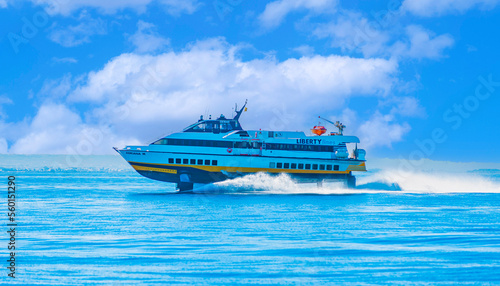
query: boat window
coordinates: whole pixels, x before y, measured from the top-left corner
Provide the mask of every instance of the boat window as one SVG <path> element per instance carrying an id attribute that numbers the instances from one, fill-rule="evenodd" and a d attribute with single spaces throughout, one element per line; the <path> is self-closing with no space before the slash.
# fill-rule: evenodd
<path id="1" fill-rule="evenodd" d="M 289 163 L 284 163 L 284 167 L 285 169 L 289 169 L 290 165 Z"/>
<path id="2" fill-rule="evenodd" d="M 234 144 L 234 148 L 249 148 L 249 147 L 248 144 L 249 146 L 248 142 L 235 142 Z"/>
<path id="3" fill-rule="evenodd" d="M 206 124 L 205 123 L 202 123 L 198 124 L 191 129 L 194 131 L 205 131 L 206 127 Z"/>
<path id="4" fill-rule="evenodd" d="M 271 168 L 275 168 L 275 162 L 270 162 L 269 168 L 270 167 Z"/>
<path id="5" fill-rule="evenodd" d="M 165 139 L 161 139 L 159 140 L 158 140 L 151 144 L 152 145 L 167 145 L 167 140 Z"/>
<path id="6" fill-rule="evenodd" d="M 193 124 L 187 127 L 182 131 L 187 132 L 205 132 L 216 133 L 223 132 L 223 133 L 234 130 L 243 130 L 239 124 L 236 120 L 230 120 L 224 119 L 226 120 L 207 120 Z"/>
<path id="7" fill-rule="evenodd" d="M 291 165 L 291 169 L 296 169 L 297 168 L 297 164 L 296 163 L 292 163 Z"/>
<path id="8" fill-rule="evenodd" d="M 311 168 L 311 164 L 305 164 L 305 169 L 310 170 Z"/>
<path id="9" fill-rule="evenodd" d="M 240 135 L 240 137 L 250 137 L 247 131 L 238 131 L 240 132 L 236 133 Z"/>
<path id="10" fill-rule="evenodd" d="M 339 165 L 334 165 L 334 170 L 337 171 L 339 170 Z"/>
<path id="11" fill-rule="evenodd" d="M 174 161 L 176 161 L 176 164 L 180 164 L 181 163 L 181 159 L 178 158 Z"/>
<path id="12" fill-rule="evenodd" d="M 319 165 L 319 170 L 325 170 L 325 166 L 326 165 L 323 164 Z"/>
<path id="13" fill-rule="evenodd" d="M 331 171 L 332 169 L 332 165 L 327 165 L 326 168 L 327 170 Z"/>
<path id="14" fill-rule="evenodd" d="M 313 170 L 318 170 L 318 164 L 313 164 L 312 167 Z"/>
<path id="15" fill-rule="evenodd" d="M 282 168 L 282 163 L 277 163 L 277 168 Z"/>
<path id="16" fill-rule="evenodd" d="M 222 132 L 226 132 L 232 130 L 233 130 L 231 124 L 228 122 L 230 121 L 222 120 L 220 122 L 220 131 Z"/>
<path id="17" fill-rule="evenodd" d="M 258 142 L 238 141 L 236 142 L 230 141 L 200 140 L 184 139 L 160 139 L 151 144 L 158 145 L 166 145 L 189 146 L 219 147 L 224 148 L 240 148 L 245 149 L 249 148 L 258 149 L 262 148 L 264 145 L 262 142 Z M 325 146 L 305 145 L 273 143 L 265 143 L 265 150 L 288 150 L 305 151 L 328 152 L 332 152 L 336 149 L 332 146 Z"/>
<path id="18" fill-rule="evenodd" d="M 198 165 L 203 165 L 203 160 L 202 159 L 198 159 L 197 162 Z"/>
<path id="19" fill-rule="evenodd" d="M 215 123 L 213 122 L 207 122 L 205 126 L 205 131 L 208 132 L 213 132 L 213 131 L 215 128 Z"/>
<path id="20" fill-rule="evenodd" d="M 239 122 L 235 120 L 231 120 L 230 123 L 232 127 L 232 129 L 236 130 L 240 129 Z"/>
<path id="21" fill-rule="evenodd" d="M 189 164 L 188 161 L 190 160 L 186 159 L 183 159 L 183 164 Z"/>
<path id="22" fill-rule="evenodd" d="M 190 159 L 190 163 L 191 165 L 195 165 L 196 163 L 196 159 Z"/>
<path id="23" fill-rule="evenodd" d="M 173 158 L 169 158 L 168 161 L 171 165 L 172 164 L 174 163 L 174 159 Z"/>
<path id="24" fill-rule="evenodd" d="M 304 169 L 304 164 L 300 164 L 302 163 L 298 164 L 298 169 Z"/>
<path id="25" fill-rule="evenodd" d="M 213 166 L 217 166 L 218 165 L 218 161 L 216 160 L 212 160 L 212 164 Z"/>
<path id="26" fill-rule="evenodd" d="M 210 165 L 210 160 L 205 160 L 205 165 Z"/>

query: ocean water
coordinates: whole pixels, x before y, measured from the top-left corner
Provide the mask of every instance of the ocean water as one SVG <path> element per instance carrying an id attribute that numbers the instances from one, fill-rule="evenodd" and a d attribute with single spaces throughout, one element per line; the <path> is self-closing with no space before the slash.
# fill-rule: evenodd
<path id="1" fill-rule="evenodd" d="M 17 187 L 16 279 L 7 277 L 7 195 L 2 196 L 4 210 L 0 243 L 2 262 L 1 284 L 79 285 L 84 284 L 248 285 L 255 284 L 330 285 L 447 285 L 451 284 L 500 285 L 500 170 L 493 164 L 455 164 L 429 161 L 416 172 L 398 171 L 395 162 L 380 159 L 367 167 L 373 170 L 358 177 L 359 189 L 346 191 L 341 185 L 325 184 L 321 189 L 314 185 L 296 185 L 287 176 L 272 177 L 260 174 L 203 187 L 190 194 L 176 194 L 173 184 L 158 182 L 140 177 L 117 156 L 92 156 L 80 158 L 69 158 L 65 156 L 24 156 L 0 155 L 0 174 L 6 191 L 8 176 L 15 175 Z M 457 166 L 444 173 L 436 172 L 443 166 Z"/>

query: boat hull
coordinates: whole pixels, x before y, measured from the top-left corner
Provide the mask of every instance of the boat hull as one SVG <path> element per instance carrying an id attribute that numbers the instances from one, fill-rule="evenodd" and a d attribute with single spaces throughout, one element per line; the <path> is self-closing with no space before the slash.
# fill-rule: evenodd
<path id="1" fill-rule="evenodd" d="M 256 156 L 221 156 L 202 154 L 184 154 L 160 152 L 117 150 L 138 173 L 147 178 L 177 184 L 180 190 L 189 190 L 194 183 L 207 184 L 261 172 L 273 175 L 286 174 L 296 181 L 301 182 L 346 181 L 348 185 L 352 187 L 353 171 L 366 171 L 365 162 L 358 160 L 310 159 L 304 158 L 283 158 Z M 298 169 L 299 164 L 316 168 L 316 170 Z M 190 164 L 193 160 L 201 164 Z M 286 165 L 290 168 L 282 168 Z"/>

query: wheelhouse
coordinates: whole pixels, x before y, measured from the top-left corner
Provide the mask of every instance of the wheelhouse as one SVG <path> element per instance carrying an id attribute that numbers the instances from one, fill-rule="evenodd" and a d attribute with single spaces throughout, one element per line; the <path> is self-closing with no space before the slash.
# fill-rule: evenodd
<path id="1" fill-rule="evenodd" d="M 227 119 L 222 116 L 216 120 L 205 120 L 201 119 L 196 123 L 189 126 L 182 131 L 185 132 L 193 132 L 218 133 L 226 133 L 232 131 L 239 130 L 243 130 L 238 120 L 231 119 Z"/>

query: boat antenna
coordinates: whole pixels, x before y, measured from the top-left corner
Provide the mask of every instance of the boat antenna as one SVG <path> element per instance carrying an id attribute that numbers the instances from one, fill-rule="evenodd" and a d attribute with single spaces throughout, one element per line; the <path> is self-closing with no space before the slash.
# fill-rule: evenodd
<path id="1" fill-rule="evenodd" d="M 335 125 L 335 123 L 331 121 L 320 116 L 317 117 L 323 120 L 327 121 L 327 122 L 332 124 Z"/>
<path id="2" fill-rule="evenodd" d="M 233 119 L 235 120 L 239 120 L 240 117 L 242 112 L 243 112 L 247 104 L 247 101 L 249 100 L 246 100 L 244 105 L 243 106 L 239 111 L 235 109 L 236 114 Z"/>

